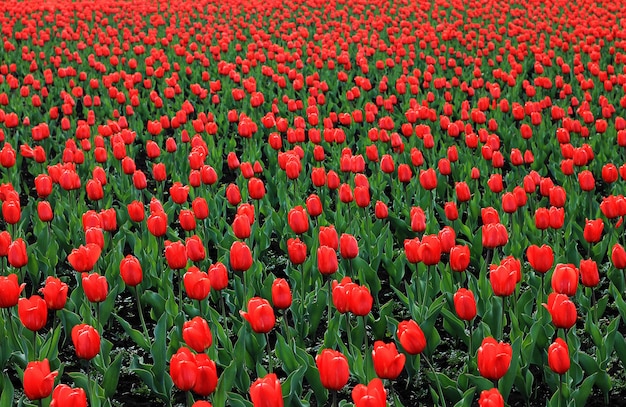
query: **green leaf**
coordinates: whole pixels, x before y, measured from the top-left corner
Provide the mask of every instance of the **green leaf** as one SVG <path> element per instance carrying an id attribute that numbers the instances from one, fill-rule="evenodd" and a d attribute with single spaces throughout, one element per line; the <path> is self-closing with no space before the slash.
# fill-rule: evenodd
<path id="1" fill-rule="evenodd" d="M 575 406 L 584 406 L 592 390 L 595 383 L 596 378 L 597 374 L 595 373 L 585 379 L 579 387 L 573 392 L 572 397 L 575 401 Z"/>
<path id="2" fill-rule="evenodd" d="M 106 398 L 112 397 L 116 392 L 120 374 L 123 353 L 119 353 L 116 357 L 111 365 L 107 369 L 103 379 L 103 385 Z"/>
<path id="3" fill-rule="evenodd" d="M 124 330 L 137 345 L 146 351 L 150 351 L 150 344 L 148 340 L 140 331 L 133 329 L 127 321 L 120 317 L 115 313 L 111 315 L 113 315 L 120 324 Z"/>

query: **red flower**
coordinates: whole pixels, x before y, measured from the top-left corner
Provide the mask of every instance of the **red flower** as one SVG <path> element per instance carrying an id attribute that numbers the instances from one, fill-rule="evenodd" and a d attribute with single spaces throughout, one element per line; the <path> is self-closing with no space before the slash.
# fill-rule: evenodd
<path id="1" fill-rule="evenodd" d="M 375 205 L 375 215 L 377 219 L 386 219 L 388 216 L 388 209 L 387 205 L 383 202 L 381 201 L 377 201 Z"/>
<path id="2" fill-rule="evenodd" d="M 50 222 L 52 221 L 54 216 L 52 208 L 49 202 L 47 201 L 40 201 L 37 205 L 37 211 L 39 219 L 43 222 Z"/>
<path id="3" fill-rule="evenodd" d="M 81 388 L 72 388 L 67 385 L 63 384 L 58 384 L 52 393 L 52 399 L 49 407 L 64 407 L 68 406 L 75 407 L 87 407 L 87 400 L 85 391 Z"/>
<path id="4" fill-rule="evenodd" d="M 548 364 L 551 370 L 560 375 L 565 374 L 569 370 L 570 366 L 570 357 L 567 343 L 561 338 L 557 338 L 554 343 L 551 344 L 548 350 Z"/>
<path id="5" fill-rule="evenodd" d="M 241 194 L 237 185 L 230 183 L 226 189 L 226 197 L 229 204 L 234 206 L 239 204 L 241 201 Z"/>
<path id="6" fill-rule="evenodd" d="M 332 274 L 336 272 L 338 268 L 338 262 L 336 250 L 331 247 L 325 246 L 320 246 L 317 251 L 317 260 L 318 270 L 324 275 L 328 275 Z"/>
<path id="7" fill-rule="evenodd" d="M 493 337 L 488 337 L 483 340 L 477 352 L 477 361 L 479 373 L 484 377 L 491 380 L 497 380 L 503 377 L 509 368 L 512 357 L 512 346 L 503 342 L 497 342 Z"/>
<path id="8" fill-rule="evenodd" d="M 212 337 L 210 329 L 206 320 L 199 316 L 195 316 L 192 320 L 184 322 L 182 332 L 182 336 L 185 343 L 195 351 L 201 353 L 211 346 L 212 342 Z"/>
<path id="9" fill-rule="evenodd" d="M 575 295 L 577 290 L 579 275 L 579 270 L 572 264 L 557 264 L 552 275 L 551 284 L 552 287 L 555 292 L 571 296 Z"/>
<path id="10" fill-rule="evenodd" d="M 289 211 L 288 216 L 288 222 L 290 226 L 294 233 L 299 234 L 306 232 L 309 228 L 309 221 L 308 216 L 306 212 L 302 206 L 297 206 Z"/>
<path id="11" fill-rule="evenodd" d="M 372 357 L 375 371 L 378 377 L 382 379 L 388 379 L 395 380 L 399 375 L 404 367 L 406 356 L 403 354 L 398 353 L 397 349 L 394 343 L 385 343 L 381 341 L 376 341 L 373 348 Z"/>
<path id="12" fill-rule="evenodd" d="M 504 400 L 497 388 L 493 388 L 489 390 L 483 390 L 480 395 L 479 402 L 479 407 L 504 407 L 505 405 Z"/>
<path id="13" fill-rule="evenodd" d="M 77 357 L 88 360 L 94 358 L 100 351 L 100 347 L 101 343 L 100 336 L 96 329 L 86 324 L 80 324 L 73 327 L 71 333 L 71 338 L 76 350 Z"/>
<path id="14" fill-rule="evenodd" d="M 11 199 L 9 200 L 5 200 L 2 204 L 2 214 L 6 223 L 11 224 L 15 224 L 19 222 L 21 215 L 21 209 L 19 200 L 15 199 Z"/>
<path id="15" fill-rule="evenodd" d="M 455 294 L 453 298 L 455 310 L 459 318 L 466 321 L 470 321 L 476 317 L 477 311 L 476 306 L 476 302 L 475 298 L 473 294 L 470 290 L 464 288 L 460 288 Z"/>
<path id="16" fill-rule="evenodd" d="M 273 281 L 272 287 L 272 302 L 274 306 L 279 309 L 286 309 L 290 307 L 292 302 L 292 294 L 288 282 L 282 278 L 278 278 Z"/>
<path id="17" fill-rule="evenodd" d="M 194 235 L 187 238 L 185 246 L 188 259 L 194 262 L 199 262 L 205 259 L 206 255 L 204 245 L 199 236 Z"/>
<path id="18" fill-rule="evenodd" d="M 591 259 L 580 260 L 580 265 L 579 265 L 581 277 L 581 281 L 584 286 L 589 287 L 596 287 L 599 283 L 599 275 L 597 263 Z"/>
<path id="19" fill-rule="evenodd" d="M 321 383 L 326 389 L 336 391 L 341 390 L 348 382 L 350 374 L 348 361 L 345 355 L 337 351 L 330 349 L 324 349 L 316 358 L 316 364 L 319 371 Z"/>
<path id="20" fill-rule="evenodd" d="M 494 295 L 502 297 L 511 295 L 515 290 L 517 275 L 516 270 L 504 264 L 497 266 L 492 265 L 489 275 L 490 282 L 494 293 Z"/>
<path id="21" fill-rule="evenodd" d="M 170 196 L 174 202 L 178 204 L 182 204 L 186 202 L 188 197 L 189 189 L 189 185 L 184 185 L 179 182 L 174 182 L 172 186 L 171 186 L 169 190 Z"/>
<path id="22" fill-rule="evenodd" d="M 527 248 L 526 253 L 528 260 L 531 266 L 536 272 L 541 273 L 545 273 L 551 269 L 554 261 L 554 256 L 552 248 L 545 244 L 540 247 L 535 245 L 532 245 Z"/>
<path id="23" fill-rule="evenodd" d="M 373 298 L 369 290 L 366 286 L 360 286 L 355 284 L 348 286 L 351 288 L 347 292 L 348 306 L 348 310 L 355 315 L 360 316 L 364 316 L 368 314 L 371 310 L 373 302 Z"/>
<path id="24" fill-rule="evenodd" d="M 207 273 L 201 271 L 196 267 L 190 267 L 188 271 L 184 275 L 183 282 L 187 296 L 192 299 L 200 301 L 204 300 L 208 297 L 211 287 L 211 282 Z"/>
<path id="25" fill-rule="evenodd" d="M 24 283 L 19 286 L 18 280 L 18 276 L 15 274 L 10 274 L 7 276 L 0 276 L 0 308 L 9 308 L 17 305 L 21 293 L 26 284 Z"/>
<path id="26" fill-rule="evenodd" d="M 567 295 L 555 293 L 554 292 L 549 295 L 547 304 L 543 304 L 551 315 L 553 323 L 556 328 L 570 329 L 576 322 L 577 316 L 577 311 L 574 304 Z"/>
<path id="27" fill-rule="evenodd" d="M 275 317 L 273 309 L 267 300 L 259 297 L 252 297 L 248 303 L 248 312 L 240 311 L 240 315 L 246 319 L 250 324 L 253 330 L 257 333 L 267 333 L 272 330 L 275 325 Z"/>
<path id="28" fill-rule="evenodd" d="M 215 362 L 210 359 L 205 353 L 201 353 L 196 356 L 197 375 L 195 383 L 192 389 L 194 392 L 204 397 L 209 396 L 216 389 L 218 381 L 217 371 Z"/>
<path id="29" fill-rule="evenodd" d="M 41 297 L 34 295 L 29 298 L 20 298 L 18 304 L 18 315 L 23 325 L 28 329 L 32 331 L 37 331 L 43 328 L 47 322 L 47 314 L 48 312 L 46 302 Z"/>
<path id="30" fill-rule="evenodd" d="M 108 283 L 105 276 L 102 276 L 97 273 L 90 274 L 86 273 L 82 273 L 82 283 L 84 292 L 87 298 L 91 302 L 96 303 L 101 302 L 105 300 L 108 294 Z"/>
<path id="31" fill-rule="evenodd" d="M 357 257 L 359 252 L 358 243 L 355 237 L 349 234 L 341 234 L 340 243 L 340 251 L 342 258 L 347 259 L 353 259 Z"/>
<path id="32" fill-rule="evenodd" d="M 397 331 L 397 336 L 403 349 L 408 353 L 412 355 L 420 354 L 426 348 L 426 339 L 423 332 L 417 323 L 413 320 L 406 321 L 403 321 L 399 323 Z"/>
<path id="33" fill-rule="evenodd" d="M 584 170 L 579 173 L 578 178 L 580 188 L 584 191 L 590 191 L 594 189 L 595 187 L 595 180 L 592 172 L 588 170 Z"/>
<path id="34" fill-rule="evenodd" d="M 418 250 L 419 253 L 418 256 L 423 263 L 428 266 L 435 265 L 439 263 L 441 256 L 442 251 L 441 242 L 437 235 L 427 235 L 423 237 Z"/>
<path id="35" fill-rule="evenodd" d="M 128 286 L 134 287 L 141 283 L 143 277 L 142 268 L 140 263 L 138 259 L 134 256 L 129 254 L 125 258 L 121 260 L 120 265 L 120 274 L 124 283 Z"/>
<path id="36" fill-rule="evenodd" d="M 586 241 L 592 243 L 598 243 L 601 239 L 604 226 L 604 221 L 600 218 L 594 220 L 590 220 L 586 219 L 583 235 Z"/>
<path id="37" fill-rule="evenodd" d="M 430 168 L 426 170 L 421 170 L 419 176 L 419 180 L 422 187 L 427 190 L 434 190 L 437 186 L 437 174 L 433 168 Z"/>
<path id="38" fill-rule="evenodd" d="M 462 272 L 466 270 L 469 265 L 470 261 L 470 250 L 468 246 L 460 245 L 456 245 L 450 249 L 450 257 L 449 261 L 451 270 L 458 272 Z"/>
<path id="39" fill-rule="evenodd" d="M 464 182 L 457 182 L 455 185 L 455 191 L 457 198 L 459 202 L 465 202 L 470 200 L 471 196 L 470 191 L 468 185 Z"/>
<path id="40" fill-rule="evenodd" d="M 165 212 L 161 210 L 156 211 L 151 213 L 147 220 L 147 226 L 149 231 L 153 236 L 158 237 L 164 236 L 167 230 L 168 222 L 167 216 Z"/>
<path id="41" fill-rule="evenodd" d="M 251 233 L 251 223 L 246 214 L 239 214 L 235 216 L 232 224 L 232 228 L 233 232 L 238 239 L 245 239 L 249 237 Z"/>
<path id="42" fill-rule="evenodd" d="M 182 347 L 170 358 L 170 375 L 175 386 L 182 391 L 189 391 L 195 386 L 198 375 L 198 368 L 195 357 L 188 348 Z"/>
<path id="43" fill-rule="evenodd" d="M 482 231 L 482 243 L 483 247 L 491 249 L 502 246 L 506 245 L 508 241 L 508 233 L 506 227 L 500 223 L 489 223 L 485 224 L 481 227 Z"/>
<path id="44" fill-rule="evenodd" d="M 48 309 L 53 310 L 59 310 L 64 308 L 67 300 L 68 289 L 68 285 L 57 278 L 50 276 L 46 279 L 44 288 L 39 290 L 43 295 Z"/>
<path id="45" fill-rule="evenodd" d="M 228 274 L 225 264 L 218 262 L 211 265 L 208 270 L 207 274 L 210 282 L 210 287 L 215 290 L 222 290 L 228 286 Z"/>
<path id="46" fill-rule="evenodd" d="M 352 391 L 352 400 L 354 401 L 355 407 L 387 407 L 386 398 L 387 394 L 385 390 L 382 382 L 379 378 L 375 378 L 366 386 L 362 384 L 357 384 Z"/>
<path id="47" fill-rule="evenodd" d="M 263 181 L 255 177 L 251 177 L 248 182 L 248 188 L 249 194 L 251 199 L 258 200 L 262 199 L 265 195 L 266 191 Z"/>
<path id="48" fill-rule="evenodd" d="M 320 246 L 327 246 L 332 248 L 336 251 L 339 247 L 339 238 L 336 230 L 333 225 L 327 227 L 321 226 L 319 231 L 318 238 Z"/>
<path id="49" fill-rule="evenodd" d="M 423 232 L 426 228 L 426 217 L 424 212 L 421 207 L 412 207 L 410 212 L 411 230 L 415 232 Z"/>
<path id="50" fill-rule="evenodd" d="M 236 241 L 231 245 L 230 252 L 230 265 L 233 270 L 242 272 L 247 270 L 251 267 L 253 262 L 252 255 L 250 248 L 244 242 Z"/>
<path id="51" fill-rule="evenodd" d="M 180 241 L 173 242 L 165 241 L 165 249 L 164 254 L 169 268 L 176 270 L 181 269 L 186 267 L 187 263 L 187 259 L 186 246 Z"/>
<path id="52" fill-rule="evenodd" d="M 20 268 L 26 266 L 28 262 L 28 256 L 27 252 L 26 245 L 22 238 L 19 238 L 9 244 L 7 257 L 10 265 L 16 268 Z"/>
<path id="53" fill-rule="evenodd" d="M 194 214 L 197 219 L 201 220 L 206 219 L 209 215 L 209 210 L 207 200 L 202 197 L 196 197 L 192 202 L 192 209 Z"/>
<path id="54" fill-rule="evenodd" d="M 190 231 L 195 230 L 196 226 L 196 219 L 195 215 L 192 210 L 184 209 L 179 212 L 179 222 L 182 229 L 186 231 Z"/>
<path id="55" fill-rule="evenodd" d="M 275 374 L 271 373 L 262 378 L 260 378 L 253 382 L 250 388 L 250 396 L 253 406 L 254 407 L 283 407 L 284 405 L 280 382 Z"/>
<path id="56" fill-rule="evenodd" d="M 58 374 L 57 370 L 51 373 L 48 359 L 44 359 L 43 361 L 33 361 L 28 363 L 23 376 L 24 392 L 29 400 L 39 400 L 47 397 L 52 393 L 54 385 L 54 381 Z"/>
<path id="57" fill-rule="evenodd" d="M 421 261 L 420 252 L 419 248 L 421 244 L 420 240 L 417 237 L 412 239 L 404 239 L 404 249 L 406 258 L 409 263 L 415 264 Z"/>

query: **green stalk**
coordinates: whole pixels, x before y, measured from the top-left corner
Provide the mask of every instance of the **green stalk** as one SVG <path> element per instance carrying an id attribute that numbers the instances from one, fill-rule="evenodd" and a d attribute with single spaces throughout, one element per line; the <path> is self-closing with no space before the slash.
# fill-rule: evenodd
<path id="1" fill-rule="evenodd" d="M 272 359 L 270 342 L 269 337 L 269 333 L 265 333 L 266 345 L 267 352 L 268 358 L 268 367 L 269 373 L 272 373 L 273 371 L 273 363 Z"/>
<path id="2" fill-rule="evenodd" d="M 146 338 L 150 338 L 144 318 L 144 317 L 141 304 L 141 300 L 138 291 L 137 287 L 134 287 L 135 294 L 137 302 L 138 312 L 144 334 L 146 335 Z"/>
<path id="3" fill-rule="evenodd" d="M 441 385 L 438 376 L 437 378 L 436 372 L 434 368 L 427 357 L 424 354 L 423 357 L 429 367 L 432 371 L 434 375 L 440 399 L 440 401 L 439 405 L 443 405 L 444 407 L 446 404 L 445 399 Z"/>

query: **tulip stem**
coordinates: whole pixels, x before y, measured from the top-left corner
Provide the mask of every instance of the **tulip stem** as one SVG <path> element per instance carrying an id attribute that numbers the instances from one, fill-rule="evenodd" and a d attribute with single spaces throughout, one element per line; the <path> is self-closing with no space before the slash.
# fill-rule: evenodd
<path id="1" fill-rule="evenodd" d="M 440 382 L 440 381 L 434 368 L 425 354 L 423 357 L 429 367 L 433 373 L 437 387 L 440 399 L 438 404 L 444 406 L 446 406 L 445 398 L 443 392 Z"/>
<path id="2" fill-rule="evenodd" d="M 337 392 L 338 391 L 334 390 L 332 392 L 332 405 L 333 407 L 337 407 Z"/>
<path id="3" fill-rule="evenodd" d="M 224 298 L 224 294 L 223 296 L 220 292 L 220 306 L 223 319 L 224 328 L 225 332 L 228 332 L 228 323 L 226 315 L 226 308 Z"/>
<path id="4" fill-rule="evenodd" d="M 502 299 L 502 310 L 501 321 L 500 340 L 504 341 L 504 327 L 505 323 L 506 303 L 506 297 L 503 296 Z"/>
<path id="5" fill-rule="evenodd" d="M 137 287 L 135 285 L 134 289 L 137 302 L 138 312 L 141 323 L 144 333 L 146 336 L 146 338 L 150 338 L 144 318 L 144 317 L 141 304 L 141 300 L 138 291 Z"/>
<path id="6" fill-rule="evenodd" d="M 271 349 L 270 342 L 269 333 L 265 333 L 266 344 L 268 359 L 268 365 L 269 373 L 272 373 L 273 371 L 273 367 Z"/>
<path id="7" fill-rule="evenodd" d="M 187 391 L 187 406 L 191 407 L 195 402 L 193 395 L 191 391 Z"/>
<path id="8" fill-rule="evenodd" d="M 558 403 L 559 407 L 563 406 L 565 404 L 565 400 L 563 392 L 563 376 L 561 373 L 559 376 L 559 394 Z"/>
<path id="9" fill-rule="evenodd" d="M 330 325 L 331 319 L 331 313 L 332 293 L 332 284 L 331 279 L 329 276 L 328 283 L 328 299 L 327 303 L 328 309 L 328 322 L 327 327 L 331 326 Z"/>
<path id="10" fill-rule="evenodd" d="M 33 359 L 34 361 L 38 360 L 37 357 L 38 350 L 37 347 L 37 331 L 33 331 Z"/>
<path id="11" fill-rule="evenodd" d="M 345 314 L 344 313 L 345 320 L 347 337 L 348 345 L 349 352 L 351 352 L 352 345 L 351 330 L 352 330 L 351 327 L 352 327 L 350 322 L 349 315 Z"/>
<path id="12" fill-rule="evenodd" d="M 367 334 L 366 325 L 366 318 L 367 317 L 363 316 L 363 322 L 364 328 L 363 333 L 365 354 L 364 367 L 366 377 L 366 381 L 369 381 L 369 377 L 368 373 L 369 363 L 371 352 L 370 354 L 369 347 Z"/>

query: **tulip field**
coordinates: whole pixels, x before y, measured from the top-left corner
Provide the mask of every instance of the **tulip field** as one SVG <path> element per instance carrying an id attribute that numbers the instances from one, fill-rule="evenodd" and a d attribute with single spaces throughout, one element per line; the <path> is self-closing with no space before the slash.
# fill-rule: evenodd
<path id="1" fill-rule="evenodd" d="M 20 0 L 0 1 L 0 406 L 85 407 L 155 406 L 232 407 L 615 406 L 626 398 L 626 7 L 625 1 L 370 0 Z"/>

